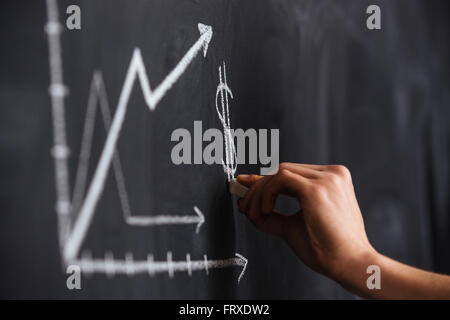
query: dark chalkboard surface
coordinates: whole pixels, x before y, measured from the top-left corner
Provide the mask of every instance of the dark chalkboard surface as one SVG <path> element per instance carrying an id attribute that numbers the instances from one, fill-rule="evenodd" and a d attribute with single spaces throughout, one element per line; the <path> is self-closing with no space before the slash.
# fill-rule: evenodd
<path id="1" fill-rule="evenodd" d="M 448 60 L 449 48 L 448 1 L 287 1 L 181 0 L 51 1 L 6 1 L 2 12 L 0 74 L 0 182 L 0 298 L 30 297 L 71 298 L 296 298 L 352 298 L 339 285 L 307 269 L 280 240 L 257 231 L 236 209 L 236 198 L 229 194 L 226 174 L 221 165 L 175 165 L 171 159 L 173 130 L 184 128 L 194 133 L 194 121 L 202 121 L 203 130 L 211 128 L 223 129 L 215 106 L 217 86 L 227 78 L 231 128 L 280 129 L 280 161 L 315 163 L 342 163 L 351 171 L 370 240 L 378 251 L 421 268 L 450 273 L 449 165 L 450 160 Z M 67 290 L 65 262 L 70 260 L 95 274 L 83 273 L 82 290 Z M 371 31 L 366 28 L 366 8 L 373 3 L 382 9 L 382 30 Z M 81 30 L 66 30 L 66 8 L 73 3 L 81 7 Z M 259 173 L 259 165 L 238 165 L 236 173 Z M 282 198 L 277 207 L 291 213 L 296 209 L 294 202 Z"/>

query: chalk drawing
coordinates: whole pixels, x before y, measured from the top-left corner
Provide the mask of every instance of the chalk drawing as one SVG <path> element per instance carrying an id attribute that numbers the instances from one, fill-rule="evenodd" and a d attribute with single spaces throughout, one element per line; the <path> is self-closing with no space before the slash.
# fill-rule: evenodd
<path id="1" fill-rule="evenodd" d="M 64 256 L 66 260 L 73 260 L 77 255 L 84 239 L 100 196 L 103 190 L 107 175 L 125 116 L 128 102 L 135 80 L 138 79 L 142 89 L 146 103 L 151 111 L 155 109 L 157 104 L 165 94 L 179 78 L 193 59 L 202 48 L 205 54 L 212 36 L 212 28 L 199 23 L 200 38 L 197 41 L 188 51 L 177 65 L 156 89 L 152 92 L 140 50 L 137 47 L 134 51 L 120 96 L 118 105 L 109 131 L 106 140 L 106 142 L 85 199 L 80 209 L 79 214 L 66 244 L 64 251 Z"/>
<path id="2" fill-rule="evenodd" d="M 53 142 L 52 155 L 54 159 L 55 171 L 56 195 L 56 208 L 59 230 L 59 242 L 60 248 L 63 248 L 71 229 L 70 210 L 71 206 L 69 181 L 68 158 L 70 151 L 66 141 L 65 113 L 64 98 L 67 93 L 67 90 L 63 82 L 63 74 L 61 52 L 60 37 L 63 27 L 59 22 L 58 8 L 56 2 L 51 0 L 46 1 L 48 19 L 45 28 L 45 32 L 47 33 L 49 50 L 50 82 L 49 93 L 51 97 L 53 125 Z"/>
<path id="3" fill-rule="evenodd" d="M 93 258 L 89 250 L 82 252 L 81 259 L 77 258 L 80 248 L 90 224 L 96 205 L 104 187 L 106 175 L 112 162 L 121 201 L 122 209 L 129 206 L 119 155 L 116 146 L 126 111 L 128 101 L 136 78 L 138 78 L 147 105 L 152 112 L 159 102 L 181 76 L 201 49 L 205 58 L 213 33 L 210 26 L 198 23 L 200 37 L 158 87 L 152 91 L 139 48 L 135 48 L 126 76 L 114 117 L 112 121 L 104 83 L 100 72 L 94 72 L 89 99 L 78 167 L 76 177 L 72 202 L 70 196 L 68 161 L 70 150 L 66 141 L 64 99 L 68 92 L 63 80 L 62 56 L 60 38 L 63 28 L 59 21 L 57 0 L 46 0 L 48 19 L 45 28 L 48 38 L 50 74 L 51 81 L 49 91 L 51 97 L 54 139 L 52 154 L 55 163 L 56 209 L 58 220 L 59 244 L 65 265 L 79 265 L 85 273 L 105 273 L 109 277 L 119 274 L 132 275 L 147 272 L 151 277 L 158 273 L 167 272 L 171 278 L 175 272 L 186 271 L 190 276 L 193 271 L 204 270 L 208 275 L 209 269 L 241 266 L 242 270 L 238 278 L 239 283 L 245 272 L 248 260 L 237 252 L 234 258 L 218 260 L 209 260 L 205 254 L 203 260 L 191 260 L 190 254 L 186 254 L 186 261 L 173 261 L 171 251 L 167 252 L 167 261 L 154 261 L 153 255 L 149 254 L 146 261 L 134 260 L 132 253 L 127 253 L 124 260 L 114 259 L 112 251 L 107 251 L 103 260 Z M 86 184 L 97 100 L 100 106 L 105 128 L 108 132 L 106 142 L 85 199 L 83 199 Z M 204 222 L 204 216 L 198 208 L 194 207 L 195 216 L 154 216 L 150 217 L 132 216 L 130 210 L 123 210 L 126 222 L 133 225 L 157 225 L 177 223 L 197 223 L 196 233 Z M 71 213 L 79 209 L 79 214 L 72 228 Z M 227 105 L 227 123 L 229 128 L 228 103 Z M 223 90 L 227 89 L 226 80 Z"/>
<path id="4" fill-rule="evenodd" d="M 181 216 L 175 215 L 168 215 L 146 216 L 127 216 L 125 221 L 130 225 L 139 226 L 164 225 L 179 224 L 197 224 L 196 233 L 198 233 L 202 225 L 205 221 L 204 215 L 199 209 L 198 207 L 194 206 L 193 208 L 195 215 L 185 215 Z"/>
<path id="5" fill-rule="evenodd" d="M 167 273 L 171 279 L 175 272 L 187 272 L 190 276 L 193 271 L 199 271 L 204 270 L 206 274 L 212 269 L 218 269 L 233 266 L 238 266 L 243 267 L 238 278 L 238 282 L 240 282 L 246 270 L 248 260 L 243 256 L 237 253 L 234 258 L 215 260 L 209 260 L 205 254 L 203 260 L 191 260 L 189 254 L 186 255 L 186 260 L 176 261 L 172 260 L 172 253 L 168 251 L 166 261 L 155 261 L 152 255 L 149 255 L 147 260 L 133 260 L 133 255 L 127 252 L 125 260 L 114 259 L 110 252 L 106 255 L 104 259 L 93 259 L 89 256 L 78 260 L 76 259 L 72 261 L 72 265 L 78 265 L 84 274 L 103 273 L 112 276 L 120 274 L 125 274 L 130 276 L 138 274 L 147 274 L 151 276 L 160 273 Z"/>
<path id="6" fill-rule="evenodd" d="M 97 105 L 99 105 L 104 124 L 104 127 L 107 133 L 111 125 L 111 113 L 102 74 L 99 70 L 95 71 L 92 79 L 83 133 L 82 142 L 73 196 L 73 211 L 77 213 L 80 208 L 84 195 L 92 144 L 92 140 L 96 116 Z M 181 216 L 177 215 L 137 216 L 132 214 L 124 176 L 118 150 L 116 149 L 113 154 L 112 165 L 121 207 L 125 221 L 128 225 L 139 226 L 166 225 L 175 224 L 197 224 L 196 232 L 197 234 L 205 220 L 204 216 L 198 207 L 194 206 L 194 215 L 185 215 Z"/>
<path id="7" fill-rule="evenodd" d="M 219 77 L 220 81 L 216 91 L 216 100 L 215 98 L 216 109 L 221 123 L 223 127 L 223 133 L 225 141 L 225 163 L 222 159 L 222 165 L 225 173 L 226 173 L 228 181 L 231 181 L 234 177 L 237 167 L 237 162 L 236 151 L 233 136 L 231 132 L 230 117 L 228 94 L 233 100 L 233 94 L 227 83 L 226 72 L 226 66 L 224 61 L 223 63 L 223 68 L 219 66 Z M 220 94 L 221 109 L 219 111 L 218 100 Z"/>

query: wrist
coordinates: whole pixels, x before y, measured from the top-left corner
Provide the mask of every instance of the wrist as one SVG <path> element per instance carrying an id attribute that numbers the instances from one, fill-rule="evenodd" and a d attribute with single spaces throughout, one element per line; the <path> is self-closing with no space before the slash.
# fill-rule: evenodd
<path id="1" fill-rule="evenodd" d="M 380 266 L 382 262 L 383 256 L 376 251 L 373 247 L 370 246 L 366 249 L 357 251 L 350 255 L 336 267 L 332 275 L 333 279 L 346 289 L 355 293 L 359 293 L 367 289 L 367 278 L 371 275 L 367 273 L 367 268 L 372 265 Z"/>

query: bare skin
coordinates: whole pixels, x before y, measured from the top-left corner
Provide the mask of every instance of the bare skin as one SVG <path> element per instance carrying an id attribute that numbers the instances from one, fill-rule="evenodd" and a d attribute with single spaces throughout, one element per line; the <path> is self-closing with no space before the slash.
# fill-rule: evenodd
<path id="1" fill-rule="evenodd" d="M 340 283 L 344 288 L 363 297 L 378 299 L 450 299 L 450 277 L 429 272 L 405 265 L 382 255 L 373 248 L 367 237 L 361 212 L 355 194 L 349 170 L 342 166 L 336 165 L 325 166 L 288 163 L 281 163 L 277 174 L 272 176 L 244 175 L 238 176 L 238 182 L 250 188 L 244 199 L 239 199 L 239 210 L 246 215 L 255 226 L 262 231 L 282 238 L 302 261 L 312 269 Z M 285 215 L 274 210 L 276 199 L 280 193 L 297 199 L 302 209 L 294 215 Z M 370 275 L 366 272 L 369 265 L 378 265 L 381 271 L 381 289 L 368 289 L 366 282 Z"/>

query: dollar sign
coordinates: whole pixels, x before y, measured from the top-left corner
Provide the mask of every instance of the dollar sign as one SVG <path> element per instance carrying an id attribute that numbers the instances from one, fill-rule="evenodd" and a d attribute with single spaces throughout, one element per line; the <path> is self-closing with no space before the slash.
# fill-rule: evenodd
<path id="1" fill-rule="evenodd" d="M 222 159 L 222 165 L 229 181 L 234 178 L 237 166 L 237 162 L 236 151 L 233 137 L 231 133 L 230 119 L 229 102 L 228 95 L 233 100 L 233 94 L 227 83 L 226 74 L 226 66 L 224 61 L 223 63 L 223 69 L 221 65 L 219 68 L 219 85 L 217 86 L 215 103 L 217 112 L 223 128 L 224 139 L 225 145 L 225 163 Z M 218 104 L 219 100 L 221 105 L 221 109 L 219 111 L 219 106 Z"/>

